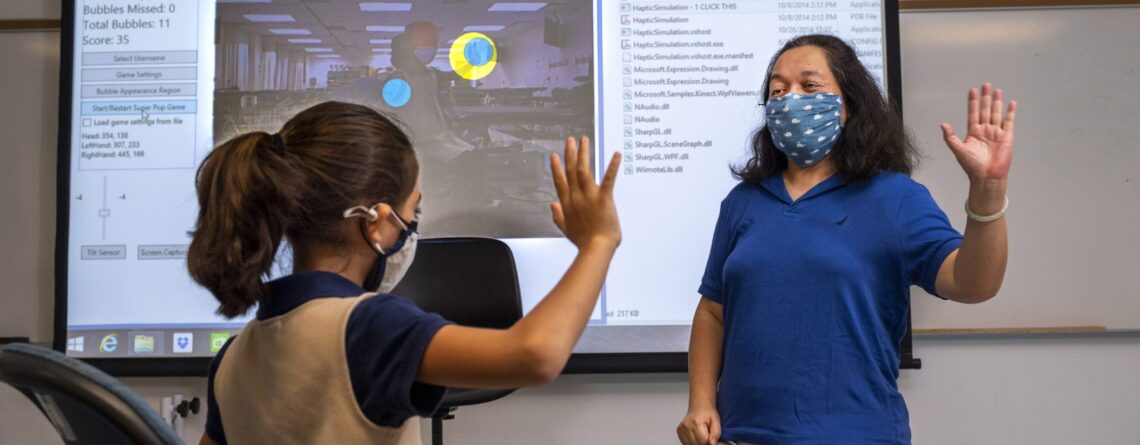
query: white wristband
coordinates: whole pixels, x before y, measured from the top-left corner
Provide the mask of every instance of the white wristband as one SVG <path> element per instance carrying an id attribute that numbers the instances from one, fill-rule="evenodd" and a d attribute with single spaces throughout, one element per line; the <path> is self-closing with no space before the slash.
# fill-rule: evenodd
<path id="1" fill-rule="evenodd" d="M 969 202 L 968 197 L 965 204 L 965 211 L 969 219 L 979 222 L 991 222 L 1004 216 L 1008 208 L 1009 202 L 1008 194 L 1007 196 L 1005 196 L 1003 208 L 998 212 L 992 215 L 984 216 L 973 213 L 970 209 Z"/>

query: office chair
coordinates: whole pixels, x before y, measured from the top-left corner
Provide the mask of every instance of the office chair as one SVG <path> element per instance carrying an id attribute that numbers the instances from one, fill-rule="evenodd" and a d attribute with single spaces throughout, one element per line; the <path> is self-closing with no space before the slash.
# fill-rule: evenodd
<path id="1" fill-rule="evenodd" d="M 404 278 L 392 293 L 410 298 L 423 310 L 436 313 L 451 321 L 461 325 L 489 328 L 507 329 L 522 317 L 521 298 L 513 256 L 508 246 L 501 241 L 488 238 L 438 238 L 419 241 L 415 259 Z M 448 388 L 440 407 L 432 417 L 432 445 L 442 445 L 442 421 L 453 417 L 452 412 L 459 407 L 493 401 L 512 393 L 514 389 L 498 390 Z"/>
<path id="2" fill-rule="evenodd" d="M 124 384 L 92 366 L 53 350 L 26 344 L 17 343 L 6 346 L 0 353 L 0 380 L 14 387 L 31 400 L 50 421 L 66 444 L 112 444 L 183 445 L 182 441 L 163 420 L 156 411 Z"/>

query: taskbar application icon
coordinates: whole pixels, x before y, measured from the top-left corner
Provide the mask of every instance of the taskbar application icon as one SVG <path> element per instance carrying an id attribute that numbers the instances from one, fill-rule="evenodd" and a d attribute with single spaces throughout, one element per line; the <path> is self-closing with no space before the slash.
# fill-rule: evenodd
<path id="1" fill-rule="evenodd" d="M 220 351 L 227 341 L 232 335 L 230 332 L 211 332 L 210 337 L 210 350 L 212 353 L 216 353 Z"/>
<path id="2" fill-rule="evenodd" d="M 193 333 L 189 332 L 174 332 L 172 336 L 171 352 L 175 354 L 186 354 L 193 353 L 194 348 Z"/>
<path id="3" fill-rule="evenodd" d="M 129 333 L 129 337 L 131 341 L 131 347 L 128 354 L 135 355 L 153 355 L 162 354 L 163 350 L 163 332 L 159 331 L 138 331 Z"/>
<path id="4" fill-rule="evenodd" d="M 119 344 L 118 333 L 111 333 L 104 336 L 100 342 L 99 347 L 99 351 L 103 353 L 114 353 L 118 348 Z"/>

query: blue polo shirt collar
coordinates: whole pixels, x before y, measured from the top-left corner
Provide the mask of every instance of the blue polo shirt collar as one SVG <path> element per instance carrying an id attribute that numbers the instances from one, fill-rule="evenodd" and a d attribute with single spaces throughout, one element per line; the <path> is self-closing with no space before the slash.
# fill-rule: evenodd
<path id="1" fill-rule="evenodd" d="M 279 278 L 269 282 L 270 297 L 259 305 L 257 312 L 257 319 L 262 320 L 282 315 L 307 302 L 318 298 L 331 297 L 354 297 L 367 293 L 364 289 L 341 275 L 329 272 L 319 271 L 306 271 Z"/>
<path id="2" fill-rule="evenodd" d="M 770 176 L 761 181 L 760 185 L 769 193 L 781 201 L 788 205 L 792 205 L 796 203 L 805 201 L 842 187 L 846 185 L 846 181 L 837 173 L 813 187 L 794 202 L 788 193 L 781 173 Z"/>

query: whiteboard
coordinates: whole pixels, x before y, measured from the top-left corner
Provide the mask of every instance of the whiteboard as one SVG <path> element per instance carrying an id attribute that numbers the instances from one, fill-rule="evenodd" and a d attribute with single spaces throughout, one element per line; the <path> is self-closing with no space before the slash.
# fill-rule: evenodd
<path id="1" fill-rule="evenodd" d="M 1019 102 L 1018 123 L 1009 188 L 1010 259 L 1003 288 L 994 300 L 974 306 L 939 300 L 916 288 L 912 296 L 914 329 L 1079 326 L 1104 326 L 1110 329 L 1140 329 L 1140 15 L 1140 7 L 1113 7 L 1109 8 L 904 12 L 900 20 L 904 116 L 927 158 L 914 178 L 927 186 L 958 229 L 963 230 L 967 219 L 962 207 L 969 186 L 965 176 L 941 138 L 938 123 L 948 120 L 961 135 L 965 132 L 965 98 L 967 89 L 989 80 Z"/>

